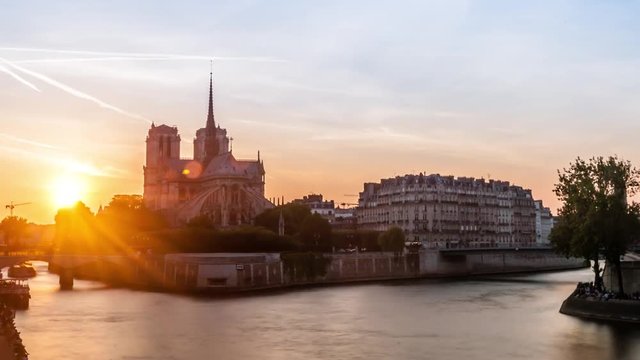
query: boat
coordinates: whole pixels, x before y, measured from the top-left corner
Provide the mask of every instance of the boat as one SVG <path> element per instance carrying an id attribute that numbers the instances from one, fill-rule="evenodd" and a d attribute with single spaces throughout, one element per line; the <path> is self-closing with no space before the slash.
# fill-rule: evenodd
<path id="1" fill-rule="evenodd" d="M 0 301 L 14 309 L 28 309 L 30 297 L 30 289 L 25 280 L 0 280 Z"/>
<path id="2" fill-rule="evenodd" d="M 26 264 L 15 265 L 10 267 L 8 271 L 8 276 L 14 278 L 28 278 L 35 277 L 36 275 L 36 271 L 34 267 L 30 264 L 24 263 Z"/>

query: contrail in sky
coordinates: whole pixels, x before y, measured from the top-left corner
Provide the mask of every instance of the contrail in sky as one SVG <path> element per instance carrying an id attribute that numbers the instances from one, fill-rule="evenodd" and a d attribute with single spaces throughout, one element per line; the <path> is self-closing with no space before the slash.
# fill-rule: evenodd
<path id="1" fill-rule="evenodd" d="M 12 63 L 4 58 L 0 58 L 0 62 L 2 62 L 10 67 L 36 78 L 48 84 L 58 88 L 76 97 L 90 101 L 95 103 L 102 107 L 134 119 L 142 120 L 150 124 L 150 120 L 140 115 L 126 111 L 103 101 L 95 97 L 73 88 L 67 85 L 41 74 Z"/>
<path id="2" fill-rule="evenodd" d="M 149 60 L 160 60 L 164 59 L 169 60 L 225 60 L 248 61 L 271 62 L 288 62 L 284 60 L 267 57 L 246 57 L 224 56 L 213 56 L 182 54 L 152 53 L 120 52 L 106 52 L 96 51 L 74 50 L 65 50 L 41 48 L 6 47 L 0 47 L 0 51 L 38 52 L 81 55 L 98 56 L 102 56 L 101 60 L 107 60 L 104 56 L 114 57 L 118 57 L 121 61 L 123 57 L 132 58 L 139 58 Z"/>
<path id="3" fill-rule="evenodd" d="M 5 67 L 0 65 L 0 71 L 4 72 L 8 74 L 23 84 L 38 92 L 41 92 L 41 90 L 33 84 L 23 78 L 9 69 Z"/>
<path id="4" fill-rule="evenodd" d="M 112 61 L 139 61 L 162 60 L 176 60 L 176 58 L 170 57 L 135 57 L 119 56 L 117 57 L 114 56 L 110 57 L 95 57 L 73 58 L 46 58 L 36 59 L 14 60 L 11 61 L 15 64 L 20 64 L 43 63 L 59 63 L 82 62 L 89 62 Z"/>
<path id="5" fill-rule="evenodd" d="M 15 142 L 26 144 L 38 147 L 50 149 L 60 149 L 59 147 L 52 145 L 44 143 L 34 141 L 18 137 L 8 134 L 4 133 L 0 133 L 0 138 L 3 138 L 8 139 Z"/>

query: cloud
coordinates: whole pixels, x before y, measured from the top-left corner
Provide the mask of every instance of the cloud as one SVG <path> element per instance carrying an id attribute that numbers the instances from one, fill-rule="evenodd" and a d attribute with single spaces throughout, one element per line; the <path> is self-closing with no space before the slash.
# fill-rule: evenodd
<path id="1" fill-rule="evenodd" d="M 15 64 L 1 57 L 0 61 L 13 68 L 38 79 L 46 83 L 62 90 L 76 97 L 90 101 L 97 104 L 102 107 L 113 111 L 131 118 L 141 120 L 151 124 L 152 121 L 143 116 L 133 113 L 127 111 L 105 102 L 97 98 L 46 76 L 42 74 L 25 68 Z"/>
<path id="2" fill-rule="evenodd" d="M 49 166 L 54 165 L 68 171 L 91 176 L 100 177 L 105 177 L 120 178 L 129 175 L 127 171 L 119 169 L 109 165 L 103 167 L 99 167 L 91 163 L 80 161 L 72 158 L 67 155 L 58 153 L 54 153 L 43 151 L 34 151 L 11 146 L 0 145 L 0 151 L 8 152 L 17 155 L 41 162 Z"/>
<path id="3" fill-rule="evenodd" d="M 0 47 L 0 51 L 38 52 L 47 53 L 69 54 L 95 56 L 102 56 L 88 61 L 121 60 L 206 60 L 239 61 L 276 62 L 289 62 L 286 60 L 260 56 L 222 56 L 202 55 L 180 54 L 154 53 L 120 52 L 87 51 L 83 50 L 65 50 L 41 48 L 5 47 Z M 34 60 L 22 60 L 29 62 L 39 61 L 36 59 Z M 81 61 L 76 58 L 66 60 L 77 61 Z M 41 59 L 44 60 L 57 60 L 55 59 Z"/>

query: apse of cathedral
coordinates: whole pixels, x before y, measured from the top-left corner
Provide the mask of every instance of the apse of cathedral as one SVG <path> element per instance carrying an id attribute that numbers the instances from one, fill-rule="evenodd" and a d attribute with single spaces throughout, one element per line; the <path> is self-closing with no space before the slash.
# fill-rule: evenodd
<path id="1" fill-rule="evenodd" d="M 161 212 L 174 225 L 183 224 L 196 217 L 205 216 L 221 227 L 250 224 L 257 214 L 274 205 L 264 197 L 265 179 L 264 165 L 259 153 L 256 160 L 238 160 L 233 156 L 227 131 L 215 123 L 213 101 L 213 85 L 211 72 L 210 78 L 208 114 L 205 127 L 197 130 L 193 145 L 194 149 L 193 159 L 180 158 L 180 137 L 177 127 L 151 124 L 146 141 L 146 164 L 144 168 L 144 202 L 149 209 Z"/>

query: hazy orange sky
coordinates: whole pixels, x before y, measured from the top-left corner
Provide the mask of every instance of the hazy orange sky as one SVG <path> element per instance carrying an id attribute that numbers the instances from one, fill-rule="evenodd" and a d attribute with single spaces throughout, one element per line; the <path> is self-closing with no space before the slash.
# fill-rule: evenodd
<path id="1" fill-rule="evenodd" d="M 521 2 L 505 1 L 366 1 L 282 2 L 274 1 L 166 2 L 146 1 L 80 2 L 73 6 L 45 1 L 3 3 L 0 25 L 0 160 L 3 171 L 0 202 L 33 202 L 16 209 L 16 214 L 38 223 L 52 223 L 56 208 L 52 199 L 62 191 L 81 190 L 83 200 L 94 210 L 116 194 L 142 193 L 145 140 L 150 121 L 178 126 L 182 140 L 182 156 L 191 157 L 194 132 L 206 123 L 209 58 L 214 58 L 215 119 L 234 139 L 234 154 L 239 158 L 255 158 L 259 149 L 265 162 L 267 197 L 282 196 L 289 200 L 312 192 L 340 202 L 355 202 L 363 183 L 402 174 L 423 172 L 502 179 L 532 189 L 534 196 L 555 209 L 558 204 L 552 192 L 557 170 L 579 156 L 617 154 L 639 165 L 637 91 L 640 86 L 637 5 L 578 0 Z"/>

